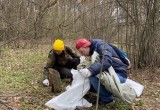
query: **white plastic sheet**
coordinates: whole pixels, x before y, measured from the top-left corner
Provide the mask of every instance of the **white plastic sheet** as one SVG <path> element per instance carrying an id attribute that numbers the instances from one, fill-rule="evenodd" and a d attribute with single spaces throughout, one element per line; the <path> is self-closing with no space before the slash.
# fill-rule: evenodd
<path id="1" fill-rule="evenodd" d="M 80 73 L 76 70 L 73 70 L 71 71 L 73 75 L 73 80 L 71 86 L 68 86 L 66 91 L 59 95 L 60 96 L 55 97 L 48 101 L 45 105 L 51 108 L 54 108 L 56 110 L 73 110 L 77 108 L 75 107 L 90 107 L 93 105 L 83 98 L 83 97 L 88 91 L 90 87 L 89 79 L 87 78 L 82 77 Z"/>
<path id="2" fill-rule="evenodd" d="M 144 86 L 130 79 L 128 79 L 127 78 L 126 83 L 131 85 L 131 87 L 135 90 L 137 98 L 138 96 L 139 98 L 142 93 L 144 89 Z"/>

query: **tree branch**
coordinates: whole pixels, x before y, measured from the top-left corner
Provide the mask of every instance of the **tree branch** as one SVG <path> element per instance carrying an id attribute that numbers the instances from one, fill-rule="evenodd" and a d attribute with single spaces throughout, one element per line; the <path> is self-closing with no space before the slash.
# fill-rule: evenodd
<path id="1" fill-rule="evenodd" d="M 127 9 L 121 4 L 119 0 L 116 0 L 119 5 L 128 15 L 135 24 L 135 21 L 133 17 L 129 14 Z"/>

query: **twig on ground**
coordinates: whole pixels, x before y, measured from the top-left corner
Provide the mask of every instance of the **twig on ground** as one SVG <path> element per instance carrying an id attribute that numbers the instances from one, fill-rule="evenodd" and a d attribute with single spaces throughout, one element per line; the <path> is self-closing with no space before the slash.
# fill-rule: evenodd
<path id="1" fill-rule="evenodd" d="M 0 97 L 15 97 L 20 95 L 17 93 L 13 95 L 0 95 Z"/>
<path id="2" fill-rule="evenodd" d="M 14 110 L 14 108 L 13 108 L 7 104 L 8 103 L 4 100 L 0 99 L 0 104 L 2 104 L 8 108 L 10 110 Z"/>

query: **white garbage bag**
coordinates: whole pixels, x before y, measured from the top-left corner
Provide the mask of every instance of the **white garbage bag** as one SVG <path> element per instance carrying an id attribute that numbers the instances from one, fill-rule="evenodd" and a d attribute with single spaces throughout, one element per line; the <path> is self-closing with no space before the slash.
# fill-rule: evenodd
<path id="1" fill-rule="evenodd" d="M 59 95 L 60 96 L 55 97 L 48 101 L 45 105 L 51 108 L 54 108 L 56 110 L 73 110 L 77 108 L 75 107 L 90 107 L 93 105 L 83 98 L 83 96 L 87 93 L 90 88 L 90 86 L 89 79 L 87 78 L 82 77 L 78 70 L 72 70 L 71 72 L 73 75 L 73 80 L 71 86 L 68 86 L 66 91 Z"/>
<path id="2" fill-rule="evenodd" d="M 131 85 L 131 87 L 135 90 L 137 98 L 138 96 L 139 98 L 142 93 L 144 88 L 144 86 L 130 79 L 128 79 L 127 78 L 126 83 Z"/>

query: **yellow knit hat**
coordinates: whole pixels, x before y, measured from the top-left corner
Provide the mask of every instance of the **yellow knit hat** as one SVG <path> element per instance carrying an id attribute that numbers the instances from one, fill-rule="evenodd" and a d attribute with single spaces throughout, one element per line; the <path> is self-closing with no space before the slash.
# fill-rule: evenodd
<path id="1" fill-rule="evenodd" d="M 64 42 L 62 40 L 58 39 L 54 41 L 53 45 L 53 49 L 58 51 L 63 50 L 64 50 Z"/>

